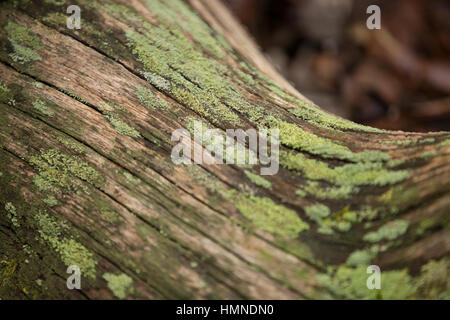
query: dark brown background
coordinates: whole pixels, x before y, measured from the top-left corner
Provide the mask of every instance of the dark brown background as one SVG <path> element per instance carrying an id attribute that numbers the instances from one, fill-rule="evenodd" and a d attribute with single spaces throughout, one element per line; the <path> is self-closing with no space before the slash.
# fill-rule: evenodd
<path id="1" fill-rule="evenodd" d="M 325 109 L 358 122 L 382 128 L 415 131 L 427 131 L 450 130 L 450 0 L 387 0 L 383 1 L 349 0 L 223 0 L 245 26 L 281 72 L 299 91 Z M 368 30 L 366 26 L 366 9 L 372 3 L 381 7 L 381 30 Z"/>

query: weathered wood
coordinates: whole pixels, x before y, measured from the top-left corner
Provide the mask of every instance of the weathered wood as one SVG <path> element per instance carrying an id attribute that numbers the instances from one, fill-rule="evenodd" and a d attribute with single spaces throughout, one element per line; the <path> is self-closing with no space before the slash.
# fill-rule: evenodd
<path id="1" fill-rule="evenodd" d="M 0 298 L 253 298 L 268 299 L 339 298 L 449 298 L 450 134 L 446 132 L 428 133 L 390 132 L 362 126 L 325 113 L 292 88 L 268 63 L 254 44 L 219 2 L 207 1 L 73 1 L 81 7 L 82 25 L 80 31 L 66 28 L 65 1 L 14 1 L 1 3 L 0 96 L 0 207 Z M 194 119 L 201 119 L 206 126 L 218 128 L 275 128 L 280 130 L 280 170 L 277 175 L 258 177 L 259 167 L 228 165 L 175 165 L 170 157 L 172 147 L 171 134 L 177 128 L 191 128 Z M 367 290 L 366 285 L 368 264 L 380 265 L 382 272 L 382 290 Z M 68 290 L 66 267 L 74 264 L 82 267 L 82 290 Z"/>

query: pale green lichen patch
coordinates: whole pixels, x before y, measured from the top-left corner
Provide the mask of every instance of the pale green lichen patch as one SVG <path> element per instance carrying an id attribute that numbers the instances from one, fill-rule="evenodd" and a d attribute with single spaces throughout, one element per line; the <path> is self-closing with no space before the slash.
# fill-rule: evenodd
<path id="1" fill-rule="evenodd" d="M 55 249 L 60 255 L 63 262 L 68 266 L 75 265 L 80 267 L 81 273 L 87 277 L 95 279 L 95 270 L 97 262 L 93 257 L 93 253 L 88 250 L 85 246 L 78 242 L 73 239 L 66 239 L 53 244 Z"/>
<path id="2" fill-rule="evenodd" d="M 348 148 L 329 139 L 318 136 L 302 129 L 297 125 L 273 119 L 268 121 L 270 128 L 275 129 L 279 129 L 280 142 L 285 145 L 294 149 L 308 152 L 315 155 L 319 155 L 325 158 L 334 158 L 352 161 L 353 162 L 370 162 L 387 160 L 390 158 L 388 154 L 380 151 L 371 151 L 353 152 Z"/>
<path id="3" fill-rule="evenodd" d="M 118 105 L 110 101 L 106 102 L 101 102 L 100 104 L 100 108 L 102 112 L 112 112 L 117 111 L 124 112 L 128 111 L 123 107 Z"/>
<path id="4" fill-rule="evenodd" d="M 147 81 L 148 82 L 156 88 L 161 90 L 165 92 L 170 92 L 171 88 L 171 85 L 169 81 L 158 75 L 151 72 L 142 72 L 142 74 Z"/>
<path id="5" fill-rule="evenodd" d="M 263 198 L 245 194 L 234 191 L 228 191 L 228 197 L 235 205 L 238 210 L 247 218 L 252 221 L 255 226 L 261 229 L 283 236 L 294 238 L 302 231 L 309 229 L 309 225 L 298 216 L 296 212 L 285 207 L 277 204 L 270 199 L 265 197 Z"/>
<path id="6" fill-rule="evenodd" d="M 43 88 L 43 84 L 41 82 L 35 81 L 31 84 L 34 86 L 39 89 L 42 89 Z"/>
<path id="7" fill-rule="evenodd" d="M 438 261 L 432 260 L 426 264 L 421 267 L 421 273 L 417 280 L 417 296 L 420 298 L 435 299 L 439 299 L 446 300 L 450 299 L 450 260 L 447 256 Z"/>
<path id="8" fill-rule="evenodd" d="M 329 208 L 327 206 L 320 204 L 317 204 L 305 207 L 305 212 L 308 217 L 319 225 L 319 227 L 317 231 L 320 233 L 327 234 L 333 234 L 333 231 L 331 227 L 331 219 L 327 219 L 331 212 Z"/>
<path id="9" fill-rule="evenodd" d="M 426 139 L 418 140 L 419 139 L 413 140 L 409 139 L 391 140 L 389 140 L 381 141 L 385 144 L 397 145 L 402 146 L 410 146 L 416 144 L 423 144 L 432 143 L 436 140 L 433 138 L 424 138 Z"/>
<path id="10" fill-rule="evenodd" d="M 62 231 L 68 228 L 64 223 L 59 223 L 52 217 L 45 212 L 41 211 L 35 218 L 39 227 L 39 233 L 42 240 L 46 242 L 59 254 L 61 259 L 66 266 L 75 265 L 79 267 L 83 276 L 95 279 L 95 270 L 97 262 L 90 251 L 80 243 L 73 239 L 64 236 Z"/>
<path id="11" fill-rule="evenodd" d="M 393 240 L 404 234 L 408 230 L 409 222 L 405 220 L 395 220 L 387 223 L 374 232 L 371 232 L 365 235 L 363 239 L 366 241 L 373 243 L 378 242 L 385 240 Z"/>
<path id="12" fill-rule="evenodd" d="M 65 4 L 66 0 L 45 0 L 46 3 L 55 5 L 56 6 L 60 6 L 64 4 Z"/>
<path id="13" fill-rule="evenodd" d="M 140 133 L 135 129 L 130 126 L 125 122 L 123 120 L 119 119 L 111 114 L 105 112 L 104 114 L 105 116 L 113 127 L 119 134 L 137 138 L 141 137 Z"/>
<path id="14" fill-rule="evenodd" d="M 444 140 L 437 145 L 441 147 L 446 146 L 450 146 L 450 139 L 446 139 Z"/>
<path id="15" fill-rule="evenodd" d="M 9 219 L 14 227 L 20 227 L 20 224 L 18 218 L 18 214 L 17 214 L 15 206 L 10 202 L 8 202 L 5 204 L 5 208 L 7 215 L 8 219 Z"/>
<path id="16" fill-rule="evenodd" d="M 108 223 L 115 224 L 121 222 L 122 220 L 119 214 L 112 210 L 109 210 L 105 209 L 100 211 L 101 214 L 105 219 Z"/>
<path id="17" fill-rule="evenodd" d="M 25 27 L 18 24 L 14 22 L 9 21 L 5 28 L 5 30 L 10 38 L 16 41 L 28 46 L 32 48 L 37 48 L 41 47 L 40 40 L 38 36 L 30 31 Z"/>
<path id="18" fill-rule="evenodd" d="M 65 26 L 67 22 L 67 16 L 59 12 L 51 12 L 46 15 L 46 16 L 42 18 L 43 21 L 49 23 L 56 25 L 63 26 Z"/>
<path id="19" fill-rule="evenodd" d="M 81 154 L 85 151 L 84 147 L 82 147 L 81 143 L 79 143 L 74 140 L 68 138 L 62 137 L 56 137 L 57 141 L 64 145 L 66 147 L 77 153 Z"/>
<path id="20" fill-rule="evenodd" d="M 382 142 L 385 144 L 395 145 L 408 146 L 417 142 L 416 140 L 386 140 Z"/>
<path id="21" fill-rule="evenodd" d="M 108 287 L 115 296 L 120 299 L 125 299 L 129 295 L 133 293 L 134 289 L 132 286 L 133 282 L 132 278 L 125 274 L 116 275 L 111 273 L 106 273 L 102 276 L 107 282 Z"/>
<path id="22" fill-rule="evenodd" d="M 402 185 L 398 186 L 394 186 L 385 192 L 378 198 L 380 202 L 389 206 L 391 213 L 397 213 L 399 209 L 405 204 L 410 204 L 414 203 L 419 199 L 420 189 L 416 186 L 412 186 L 407 188 Z"/>
<path id="23" fill-rule="evenodd" d="M 437 156 L 439 154 L 435 151 L 427 151 L 429 152 L 425 152 L 420 155 L 421 158 L 427 160 L 430 158 Z"/>
<path id="24" fill-rule="evenodd" d="M 250 181 L 258 186 L 259 186 L 263 187 L 267 189 L 271 189 L 272 187 L 272 186 L 271 182 L 260 176 L 261 175 L 254 174 L 249 171 L 245 171 L 245 175 L 248 177 Z"/>
<path id="25" fill-rule="evenodd" d="M 8 35 L 8 39 L 13 47 L 14 52 L 10 53 L 10 56 L 13 61 L 22 64 L 39 60 L 42 60 L 38 53 L 33 50 L 35 49 L 42 48 L 39 37 L 35 34 L 31 32 L 26 28 L 16 23 L 10 21 L 5 27 L 5 31 L 6 31 Z"/>
<path id="26" fill-rule="evenodd" d="M 305 211 L 308 216 L 309 217 L 313 220 L 316 220 L 320 218 L 322 219 L 328 217 L 330 214 L 330 210 L 327 206 L 320 204 L 315 204 L 317 205 L 313 205 L 305 207 Z"/>
<path id="27" fill-rule="evenodd" d="M 45 199 L 42 201 L 47 204 L 49 207 L 53 207 L 57 205 L 58 205 L 58 201 L 57 200 L 53 195 L 50 195 Z"/>
<path id="28" fill-rule="evenodd" d="M 427 230 L 431 228 L 437 223 L 436 219 L 432 218 L 427 218 L 422 220 L 421 220 L 416 230 L 416 234 L 420 236 L 424 234 Z"/>
<path id="29" fill-rule="evenodd" d="M 141 21 L 143 27 L 137 32 L 133 30 L 127 30 L 126 35 L 133 53 L 144 66 L 143 75 L 150 83 L 200 115 L 217 125 L 225 123 L 235 125 L 242 124 L 236 111 L 242 112 L 254 118 L 258 107 L 249 104 L 243 97 L 241 91 L 228 75 L 228 68 L 209 55 L 204 52 L 204 48 L 215 48 L 222 52 L 221 45 L 215 37 L 207 36 L 201 38 L 195 38 L 201 34 L 208 35 L 212 30 L 199 19 L 195 15 L 182 1 L 171 1 L 166 3 L 151 2 L 147 3 L 152 13 L 158 15 L 159 24 L 157 26 Z M 193 29 L 198 28 L 199 32 L 193 39 L 185 34 L 183 30 L 191 30 L 190 35 Z M 184 14 L 188 14 L 194 24 L 186 28 L 179 26 L 186 23 Z M 129 19 L 141 19 L 131 13 Z M 184 12 L 181 19 L 178 15 L 180 10 Z M 166 6 L 170 6 L 172 10 L 167 10 Z M 202 43 L 200 48 L 196 42 Z"/>
<path id="30" fill-rule="evenodd" d="M 347 259 L 346 264 L 349 266 L 354 267 L 362 265 L 366 265 L 365 266 L 369 265 L 371 260 L 377 255 L 378 251 L 377 246 L 372 248 L 360 250 L 357 250 L 351 253 Z"/>
<path id="31" fill-rule="evenodd" d="M 103 180 L 99 173 L 80 158 L 79 157 L 66 154 L 53 149 L 45 151 L 42 149 L 39 155 L 32 156 L 30 159 L 30 163 L 36 168 L 40 175 L 34 179 L 35 184 L 42 190 L 52 190 L 55 186 L 64 188 L 73 191 L 75 191 L 82 187 L 81 183 L 75 179 L 77 178 L 97 187 L 102 185 Z"/>
<path id="32" fill-rule="evenodd" d="M 410 176 L 409 170 L 388 170 L 383 167 L 382 163 L 376 162 L 369 162 L 350 164 L 339 166 L 333 168 L 329 167 L 327 163 L 313 159 L 308 158 L 304 155 L 300 153 L 295 154 L 292 152 L 287 152 L 281 149 L 280 154 L 280 164 L 284 167 L 290 170 L 294 170 L 302 172 L 305 177 L 314 180 L 323 180 L 341 186 L 349 186 L 372 185 L 382 186 L 396 183 L 404 180 Z"/>
<path id="33" fill-rule="evenodd" d="M 127 180 L 128 181 L 134 184 L 140 184 L 142 182 L 139 178 L 134 176 L 128 172 L 125 172 L 123 173 L 125 177 Z"/>
<path id="34" fill-rule="evenodd" d="M 54 114 L 54 112 L 48 108 L 48 107 L 45 103 L 45 102 L 40 99 L 36 99 L 32 104 L 35 110 L 44 115 L 46 115 L 52 117 Z"/>
<path id="35" fill-rule="evenodd" d="M 349 198 L 353 193 L 357 193 L 360 189 L 357 187 L 348 186 L 332 187 L 321 187 L 320 183 L 315 181 L 308 181 L 308 184 L 299 188 L 296 192 L 296 194 L 306 196 L 307 194 L 321 200 L 329 199 L 333 199 L 337 200 Z"/>
<path id="36" fill-rule="evenodd" d="M 394 159 L 388 160 L 386 166 L 389 168 L 393 168 L 401 165 L 407 162 L 409 160 L 406 158 L 402 159 Z"/>
<path id="37" fill-rule="evenodd" d="M 12 97 L 12 95 L 11 91 L 8 87 L 7 84 L 2 81 L 0 81 L 0 102 L 8 103 Z"/>
<path id="38" fill-rule="evenodd" d="M 370 290 L 367 286 L 367 281 L 370 275 L 367 272 L 367 266 L 360 266 L 355 268 L 351 268 L 347 266 L 341 266 L 336 269 L 330 269 L 327 274 L 320 274 L 316 276 L 318 281 L 330 290 L 337 297 L 349 299 L 405 299 L 411 297 L 415 292 L 415 287 L 411 277 L 406 270 L 381 271 L 381 289 Z"/>
<path id="39" fill-rule="evenodd" d="M 435 138 L 431 137 L 429 138 L 427 138 L 420 140 L 421 145 L 422 144 L 430 144 L 435 142 Z"/>
<path id="40" fill-rule="evenodd" d="M 227 142 L 227 134 L 219 129 L 215 128 L 215 134 L 210 139 L 205 131 L 213 129 L 208 123 L 192 116 L 188 116 L 186 119 L 186 128 L 194 137 L 200 137 L 202 146 L 206 148 L 210 153 L 215 153 L 215 148 L 219 139 L 221 140 L 219 146 L 222 146 L 222 142 L 226 144 L 223 150 L 222 157 L 223 163 L 227 163 L 227 154 L 233 154 L 233 164 L 236 164 L 241 167 L 251 167 L 251 163 L 257 163 L 258 159 L 256 153 L 238 140 L 234 140 L 230 143 Z M 244 151 L 243 164 L 238 164 L 237 158 L 239 148 L 242 147 Z M 196 122 L 200 122 L 201 124 L 196 126 Z"/>
<path id="41" fill-rule="evenodd" d="M 167 110 L 169 106 L 167 102 L 156 95 L 149 89 L 142 87 L 136 87 L 136 88 L 135 92 L 139 100 L 144 104 L 156 110 L 159 109 L 163 110 Z"/>
<path id="42" fill-rule="evenodd" d="M 329 208 L 322 204 L 317 204 L 305 207 L 305 212 L 309 218 L 316 222 L 319 226 L 317 232 L 325 234 L 334 234 L 333 228 L 343 232 L 348 231 L 351 227 L 353 223 L 357 221 L 357 213 L 351 210 L 350 210 L 348 206 L 341 210 L 332 214 Z"/>
<path id="43" fill-rule="evenodd" d="M 224 51 L 221 44 L 217 39 L 222 36 L 213 33 L 213 31 L 187 4 L 182 1 L 176 0 L 167 0 L 162 2 L 147 0 L 146 3 L 152 13 L 160 17 L 164 21 L 174 27 L 177 26 L 176 30 L 189 30 L 189 33 L 198 44 L 203 48 L 215 55 L 216 58 L 221 59 L 225 57 Z"/>

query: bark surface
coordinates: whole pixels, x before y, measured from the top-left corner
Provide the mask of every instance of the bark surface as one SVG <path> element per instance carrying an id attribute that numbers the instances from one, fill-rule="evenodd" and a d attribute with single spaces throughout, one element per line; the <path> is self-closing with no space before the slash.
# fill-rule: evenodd
<path id="1" fill-rule="evenodd" d="M 70 1 L 81 8 L 81 30 L 71 30 L 66 27 L 66 0 L 14 1 L 0 3 L 0 147 L 0 298 L 57 298 L 244 299 L 362 298 L 366 299 L 449 298 L 450 134 L 446 132 L 428 133 L 390 132 L 362 126 L 324 112 L 297 92 L 272 68 L 239 25 L 217 0 Z M 259 176 L 260 166 L 214 165 L 174 165 L 170 156 L 174 144 L 170 136 L 175 129 L 184 128 L 192 133 L 194 121 L 201 120 L 205 127 L 225 130 L 231 128 L 280 129 L 280 171 L 274 176 Z M 67 290 L 67 267 L 71 265 L 82 268 L 82 290 Z M 367 268 L 373 264 L 381 267 L 381 290 L 366 289 Z"/>

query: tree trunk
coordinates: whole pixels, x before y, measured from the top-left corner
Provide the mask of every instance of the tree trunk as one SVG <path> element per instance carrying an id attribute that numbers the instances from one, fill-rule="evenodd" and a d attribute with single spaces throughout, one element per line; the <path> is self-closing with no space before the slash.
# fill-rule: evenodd
<path id="1" fill-rule="evenodd" d="M 0 298 L 12 298 L 113 298 L 206 299 L 399 298 L 449 298 L 450 133 L 414 133 L 385 131 L 359 125 L 324 112 L 297 92 L 272 68 L 239 25 L 217 0 L 180 0 L 20 1 L 1 2 L 0 106 Z M 209 128 L 280 129 L 280 169 L 277 175 L 259 176 L 260 166 L 217 165 L 175 165 L 171 159 L 171 132 L 182 127 L 191 131 L 196 119 Z M 65 12 L 70 3 L 81 7 L 81 29 L 67 29 Z M 381 290 L 369 290 L 366 285 L 368 265 L 378 265 L 381 270 Z M 81 290 L 69 290 L 66 285 L 68 265 L 81 267 Z"/>

